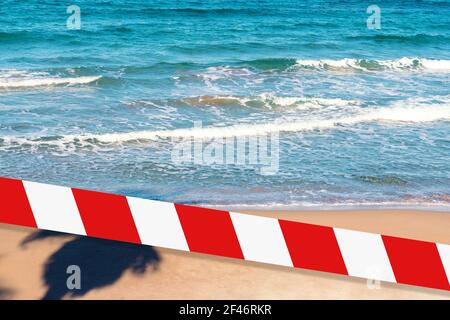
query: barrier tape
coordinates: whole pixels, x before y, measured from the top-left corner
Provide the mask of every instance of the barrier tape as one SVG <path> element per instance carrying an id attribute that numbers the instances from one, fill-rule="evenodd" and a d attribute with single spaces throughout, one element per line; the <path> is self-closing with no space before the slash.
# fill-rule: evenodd
<path id="1" fill-rule="evenodd" d="M 450 290 L 450 245 L 310 224 L 171 203 L 117 195 L 0 177 L 0 223 L 10 224 L 73 234 L 121 241 L 259 262 L 290 267 L 314 270 L 370 279 L 446 290 Z"/>

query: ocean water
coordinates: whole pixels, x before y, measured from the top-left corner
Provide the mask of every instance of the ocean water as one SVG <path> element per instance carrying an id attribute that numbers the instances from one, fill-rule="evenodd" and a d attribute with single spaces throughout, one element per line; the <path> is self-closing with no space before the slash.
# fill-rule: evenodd
<path id="1" fill-rule="evenodd" d="M 31 0 L 23 1 L 3 0 L 0 4 L 0 175 L 183 203 L 232 208 L 259 208 L 414 207 L 450 210 L 450 1 L 384 1 L 377 4 L 381 10 L 381 29 L 369 29 L 366 22 L 371 1 L 272 0 L 268 1 L 208 1 L 80 0 L 72 1 Z M 174 151 L 182 140 L 193 138 L 209 143 L 225 138 L 245 140 L 257 135 L 276 138 L 277 167 L 271 174 L 263 174 L 260 163 L 189 161 L 174 161 Z M 81 29 L 67 29 L 68 10 L 70 4 L 80 7 Z"/>

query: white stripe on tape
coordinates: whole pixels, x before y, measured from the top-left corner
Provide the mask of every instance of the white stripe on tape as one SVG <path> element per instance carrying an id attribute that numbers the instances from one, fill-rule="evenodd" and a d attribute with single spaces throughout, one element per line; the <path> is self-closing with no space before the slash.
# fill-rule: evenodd
<path id="1" fill-rule="evenodd" d="M 396 280 L 393 272 L 382 240 L 381 235 L 349 230 L 333 228 L 349 275 L 359 277 L 370 279 L 384 280 L 385 281 L 396 282 Z"/>
<path id="2" fill-rule="evenodd" d="M 438 242 L 437 247 L 438 251 L 446 273 L 447 279 L 450 285 L 450 245 L 440 244 Z"/>
<path id="3" fill-rule="evenodd" d="M 243 253 L 246 260 L 289 266 L 293 266 L 279 223 L 277 219 L 240 214 L 229 212 Z"/>
<path id="4" fill-rule="evenodd" d="M 32 209 L 38 228 L 81 235 L 87 235 L 82 221 L 71 189 L 70 188 L 32 182 L 27 181 L 23 181 L 24 187 Z"/>
<path id="5" fill-rule="evenodd" d="M 169 248 L 187 251 L 189 250 L 179 218 L 173 203 L 162 202 L 158 201 L 147 200 L 131 197 L 127 197 L 128 203 L 137 229 L 141 240 L 143 244 L 151 245 Z"/>

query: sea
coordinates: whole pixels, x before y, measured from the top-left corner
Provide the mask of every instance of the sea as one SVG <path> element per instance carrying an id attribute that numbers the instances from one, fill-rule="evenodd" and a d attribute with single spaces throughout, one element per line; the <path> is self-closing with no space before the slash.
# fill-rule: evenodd
<path id="1" fill-rule="evenodd" d="M 299 210 L 382 208 L 450 210 L 450 0 L 401 1 L 326 0 L 177 0 L 70 0 L 1 0 L 0 5 L 0 176 L 84 188 L 152 199 L 219 208 Z"/>

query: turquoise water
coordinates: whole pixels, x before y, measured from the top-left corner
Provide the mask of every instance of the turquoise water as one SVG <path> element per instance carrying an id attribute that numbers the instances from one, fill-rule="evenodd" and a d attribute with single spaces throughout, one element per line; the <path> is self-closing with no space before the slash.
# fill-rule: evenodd
<path id="1" fill-rule="evenodd" d="M 72 2 L 32 0 L 24 1 L 3 0 L 0 5 L 0 175 L 178 202 L 231 208 L 266 207 L 292 208 L 365 207 L 423 207 L 449 210 L 450 199 L 450 1 L 390 1 L 381 3 L 381 29 L 368 29 L 366 8 L 373 2 L 361 1 L 277 1 L 118 1 L 77 0 Z M 194 136 L 207 142 L 221 137 L 247 137 L 257 135 L 276 135 L 279 139 L 278 169 L 270 175 L 262 174 L 259 164 L 175 162 L 172 155 L 178 139 Z M 67 6 L 77 4 L 81 11 L 81 30 L 67 30 Z"/>

